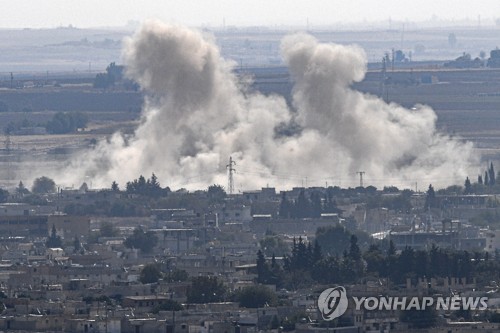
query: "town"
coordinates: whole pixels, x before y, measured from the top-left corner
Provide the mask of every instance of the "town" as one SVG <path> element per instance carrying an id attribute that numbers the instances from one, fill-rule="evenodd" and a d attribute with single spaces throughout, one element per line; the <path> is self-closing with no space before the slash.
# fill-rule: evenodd
<path id="1" fill-rule="evenodd" d="M 80 29 L 71 25 L 54 28 L 0 30 L 3 43 L 0 78 L 0 121 L 5 139 L 0 150 L 0 332 L 137 333 L 199 333 L 320 332 L 353 333 L 422 332 L 459 333 L 500 331 L 500 113 L 500 52 L 496 46 L 500 19 L 466 20 L 463 26 L 448 26 L 449 21 L 387 21 L 350 26 L 311 25 L 307 17 L 306 30 L 285 26 L 251 27 L 226 26 L 225 16 L 220 27 L 193 28 L 161 21 L 129 22 L 126 27 Z M 121 14 L 116 9 L 105 21 Z"/>
<path id="2" fill-rule="evenodd" d="M 487 171 L 488 183 L 469 182 L 435 191 L 431 184 L 425 192 L 389 187 L 378 189 L 372 186 L 351 188 L 329 187 L 299 187 L 279 192 L 272 188 L 230 194 L 219 184 L 198 191 L 172 190 L 160 185 L 155 175 L 133 179 L 122 189 L 114 182 L 108 189 L 92 190 L 85 183 L 78 189 L 56 189 L 54 181 L 46 177 L 37 178 L 31 190 L 20 183 L 12 193 L 3 190 L 0 208 L 1 250 L 1 304 L 0 329 L 9 331 L 64 332 L 310 332 L 412 332 L 426 327 L 445 332 L 490 332 L 500 329 L 498 282 L 500 270 L 500 230 L 498 225 L 499 191 L 493 164 Z M 322 320 L 316 301 L 321 291 L 333 285 L 344 285 L 348 294 L 364 297 L 383 295 L 406 297 L 468 296 L 487 297 L 487 309 L 408 311 L 395 310 L 371 311 L 350 306 L 344 315 L 332 321 Z"/>

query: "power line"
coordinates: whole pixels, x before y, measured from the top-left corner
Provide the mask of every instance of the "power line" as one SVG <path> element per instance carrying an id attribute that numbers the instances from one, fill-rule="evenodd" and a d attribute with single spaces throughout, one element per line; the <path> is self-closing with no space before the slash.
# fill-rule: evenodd
<path id="1" fill-rule="evenodd" d="M 358 171 L 357 174 L 359 174 L 360 178 L 360 187 L 363 187 L 363 175 L 366 173 L 363 171 Z"/>
<path id="2" fill-rule="evenodd" d="M 230 156 L 229 160 L 229 164 L 225 166 L 228 170 L 228 190 L 230 195 L 233 194 L 234 190 L 233 173 L 234 172 L 237 170 L 232 167 L 237 164 L 236 163 L 236 162 L 232 160 L 232 157 Z"/>

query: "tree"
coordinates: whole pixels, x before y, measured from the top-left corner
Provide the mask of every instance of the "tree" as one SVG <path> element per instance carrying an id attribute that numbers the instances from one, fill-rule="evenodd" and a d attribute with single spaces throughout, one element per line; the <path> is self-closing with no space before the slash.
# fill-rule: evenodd
<path id="1" fill-rule="evenodd" d="M 396 253 L 396 248 L 394 243 L 392 239 L 389 242 L 389 246 L 387 251 L 387 255 L 390 256 L 394 256 Z"/>
<path id="2" fill-rule="evenodd" d="M 180 282 L 187 281 L 189 277 L 188 273 L 184 270 L 174 269 L 175 270 L 165 273 L 163 279 L 167 282 Z"/>
<path id="3" fill-rule="evenodd" d="M 226 289 L 222 282 L 215 277 L 204 276 L 200 276 L 192 279 L 191 285 L 188 289 L 187 294 L 187 299 L 188 303 L 207 303 L 218 302 L 223 301 L 226 294 Z"/>
<path id="4" fill-rule="evenodd" d="M 128 248 L 132 248 L 139 249 L 144 253 L 150 253 L 156 245 L 158 240 L 154 233 L 150 231 L 146 232 L 140 227 L 137 227 L 134 231 L 132 235 L 125 239 L 124 245 Z"/>
<path id="5" fill-rule="evenodd" d="M 478 175 L 478 182 L 477 180 L 478 184 L 483 185 L 483 180 L 482 175 Z"/>
<path id="6" fill-rule="evenodd" d="M 3 203 L 8 201 L 9 197 L 9 192 L 6 190 L 0 188 L 0 203 Z"/>
<path id="7" fill-rule="evenodd" d="M 271 306 L 275 304 L 277 299 L 275 293 L 271 291 L 268 287 L 261 285 L 256 285 L 243 288 L 237 295 L 237 299 L 239 302 L 240 307 L 251 308 L 257 308 L 265 306 L 266 304 Z"/>
<path id="8" fill-rule="evenodd" d="M 305 191 L 302 189 L 299 193 L 294 209 L 295 212 L 294 217 L 297 218 L 305 218 L 310 217 L 310 203 L 308 199 L 307 199 L 305 195 Z"/>
<path id="9" fill-rule="evenodd" d="M 39 178 L 36 178 L 33 184 L 32 188 L 32 192 L 36 194 L 39 194 L 54 193 L 56 190 L 55 182 L 51 179 L 45 176 L 43 176 Z"/>
<path id="10" fill-rule="evenodd" d="M 323 213 L 323 208 L 322 201 L 320 193 L 316 192 L 312 192 L 310 198 L 310 203 L 311 201 L 310 208 L 310 217 L 316 218 L 320 218 L 322 211 Z"/>
<path id="11" fill-rule="evenodd" d="M 356 236 L 355 235 L 351 235 L 350 242 L 350 247 L 348 255 L 354 261 L 359 261 L 361 258 L 361 252 L 359 247 L 357 243 L 358 240 Z"/>
<path id="12" fill-rule="evenodd" d="M 119 190 L 120 192 L 119 187 L 116 181 L 113 181 L 111 185 L 111 190 L 115 192 L 119 192 Z"/>
<path id="13" fill-rule="evenodd" d="M 56 230 L 55 225 L 52 226 L 51 234 L 48 238 L 46 242 L 46 247 L 49 248 L 58 248 L 62 247 L 62 240 L 60 236 L 58 236 Z"/>
<path id="14" fill-rule="evenodd" d="M 118 230 L 114 227 L 112 223 L 108 222 L 103 222 L 100 227 L 100 228 L 99 232 L 101 237 L 114 237 L 118 235 Z"/>
<path id="15" fill-rule="evenodd" d="M 290 218 L 291 216 L 292 210 L 292 206 L 291 202 L 287 199 L 285 190 L 283 191 L 278 213 L 280 218 Z"/>
<path id="16" fill-rule="evenodd" d="M 16 189 L 16 194 L 21 196 L 29 194 L 30 192 L 24 185 L 22 181 L 20 181 L 17 188 Z"/>
<path id="17" fill-rule="evenodd" d="M 488 171 L 489 179 L 489 184 L 490 186 L 494 186 L 496 181 L 495 177 L 495 173 L 493 165 L 493 164 L 491 161 L 490 166 Z"/>
<path id="18" fill-rule="evenodd" d="M 168 299 L 162 302 L 159 306 L 155 307 L 152 311 L 153 315 L 159 313 L 159 311 L 180 311 L 184 309 L 184 307 L 178 302 L 174 300 Z"/>
<path id="19" fill-rule="evenodd" d="M 363 258 L 367 264 L 366 271 L 369 273 L 378 273 L 378 276 L 386 276 L 387 272 L 386 261 L 384 256 L 380 248 L 376 245 L 371 245 L 367 251 L 363 254 Z"/>
<path id="20" fill-rule="evenodd" d="M 207 192 L 210 201 L 215 202 L 222 202 L 226 197 L 226 193 L 221 185 L 214 184 L 209 186 Z"/>
<path id="21" fill-rule="evenodd" d="M 479 53 L 479 56 L 483 62 L 483 64 L 486 57 L 486 52 L 483 50 L 482 49 Z"/>
<path id="22" fill-rule="evenodd" d="M 405 311 L 401 311 L 401 315 L 400 319 L 401 321 L 409 324 L 411 328 L 421 329 L 434 327 L 437 321 L 438 316 L 435 308 L 430 306 L 426 306 L 423 310 L 412 308 Z M 419 304 L 422 304 L 422 300 L 420 300 Z"/>
<path id="23" fill-rule="evenodd" d="M 98 73 L 96 76 L 93 84 L 94 88 L 98 88 L 105 89 L 114 85 L 118 81 L 122 80 L 124 66 L 120 66 L 115 64 L 115 62 L 113 62 L 108 65 L 106 69 L 106 73 Z"/>
<path id="24" fill-rule="evenodd" d="M 79 252 L 82 248 L 82 246 L 79 237 L 75 235 L 73 242 L 73 246 L 74 248 L 73 252 L 75 253 Z"/>
<path id="25" fill-rule="evenodd" d="M 472 194 L 473 192 L 472 185 L 468 177 L 467 177 L 464 184 L 464 194 Z"/>
<path id="26" fill-rule="evenodd" d="M 126 189 L 127 193 L 130 193 L 144 195 L 152 197 L 158 197 L 166 194 L 169 190 L 168 188 L 164 189 L 161 188 L 157 178 L 155 174 L 153 173 L 150 179 L 146 180 L 144 176 L 140 175 L 138 179 L 136 179 L 131 182 L 127 182 Z"/>
<path id="27" fill-rule="evenodd" d="M 425 203 L 425 207 L 426 209 L 435 208 L 437 205 L 435 192 L 433 187 L 432 184 L 430 184 L 428 189 Z"/>
<path id="28" fill-rule="evenodd" d="M 80 112 L 69 113 L 65 112 L 57 112 L 52 118 L 46 125 L 46 129 L 49 133 L 56 134 L 64 134 L 74 132 L 79 129 L 82 129 L 86 127 L 88 122 L 88 117 L 84 113 Z"/>
<path id="29" fill-rule="evenodd" d="M 141 271 L 139 281 L 144 284 L 154 283 L 158 282 L 158 281 L 162 275 L 162 274 L 157 264 L 146 264 Z"/>
<path id="30" fill-rule="evenodd" d="M 289 245 L 284 242 L 280 236 L 266 236 L 265 238 L 260 240 L 259 243 L 261 249 L 266 256 L 271 256 L 274 254 L 280 256 L 282 256 L 289 253 L 290 251 Z"/>
<path id="31" fill-rule="evenodd" d="M 268 283 L 268 282 L 270 275 L 270 270 L 267 263 L 266 262 L 265 257 L 261 250 L 258 250 L 257 255 L 256 265 L 257 273 L 257 282 L 260 283 Z"/>
<path id="32" fill-rule="evenodd" d="M 93 83 L 93 87 L 96 88 L 106 89 L 109 85 L 108 77 L 106 73 L 98 73 L 95 78 Z"/>
<path id="33" fill-rule="evenodd" d="M 329 227 L 322 227 L 317 229 L 316 234 L 316 239 L 318 243 L 321 247 L 323 251 L 327 253 L 339 255 L 343 253 L 349 246 L 350 237 L 351 235 L 349 231 L 340 225 Z"/>
<path id="34" fill-rule="evenodd" d="M 313 265 L 323 259 L 323 255 L 321 247 L 316 239 L 314 242 L 314 246 L 312 252 L 311 264 Z"/>

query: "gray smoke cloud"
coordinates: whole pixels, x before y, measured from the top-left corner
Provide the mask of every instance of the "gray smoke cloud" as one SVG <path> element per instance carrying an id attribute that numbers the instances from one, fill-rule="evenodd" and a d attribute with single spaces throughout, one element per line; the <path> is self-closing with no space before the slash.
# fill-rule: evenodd
<path id="1" fill-rule="evenodd" d="M 230 155 L 236 162 L 235 182 L 237 189 L 250 189 L 268 185 L 283 188 L 304 185 L 339 185 L 346 186 L 357 185 L 356 171 L 365 171 L 366 184 L 406 186 L 419 182 L 441 186 L 463 182 L 466 176 L 477 170 L 478 159 L 471 145 L 436 131 L 436 115 L 430 107 L 422 106 L 409 110 L 395 104 L 388 104 L 378 98 L 352 90 L 351 83 L 363 80 L 366 70 L 366 55 L 359 47 L 320 43 L 309 35 L 299 34 L 286 37 L 282 42 L 282 53 L 295 83 L 293 94 L 294 111 L 289 110 L 283 96 L 266 96 L 248 91 L 246 86 L 232 72 L 233 63 L 222 59 L 213 39 L 195 30 L 151 21 L 125 43 L 124 56 L 128 76 L 138 82 L 147 94 L 140 125 L 133 135 L 127 137 L 119 133 L 72 160 L 70 165 L 56 176 L 57 180 L 69 184 L 78 184 L 91 177 L 94 187 L 108 187 L 113 180 L 123 185 L 141 174 L 148 176 L 154 171 L 162 184 L 174 187 L 203 188 L 211 184 L 227 184 L 226 165 Z M 290 137 L 276 136 L 276 127 L 293 120 L 303 128 L 299 134 Z"/>

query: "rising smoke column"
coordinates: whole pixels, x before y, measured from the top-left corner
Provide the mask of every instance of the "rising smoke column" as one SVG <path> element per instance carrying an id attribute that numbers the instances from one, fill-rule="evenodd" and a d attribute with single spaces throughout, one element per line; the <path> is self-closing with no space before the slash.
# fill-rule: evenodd
<path id="1" fill-rule="evenodd" d="M 157 174 L 162 184 L 175 187 L 202 188 L 214 183 L 226 185 L 226 164 L 230 154 L 236 162 L 238 171 L 235 180 L 237 188 L 257 188 L 266 184 L 287 187 L 301 185 L 301 180 L 308 176 L 310 185 L 321 185 L 343 179 L 342 185 L 354 185 L 355 171 L 365 170 L 367 181 L 378 181 L 375 186 L 408 184 L 424 178 L 435 185 L 462 182 L 475 162 L 471 144 L 462 143 L 437 132 L 435 127 L 436 115 L 430 108 L 420 106 L 415 110 L 408 110 L 353 90 L 350 86 L 353 82 L 362 80 L 366 71 L 366 58 L 362 49 L 331 44 L 320 44 L 311 36 L 299 34 L 287 37 L 282 41 L 282 52 L 295 83 L 293 98 L 295 111 L 289 110 L 283 97 L 250 93 L 231 71 L 233 63 L 223 60 L 213 40 L 194 30 L 150 21 L 125 43 L 124 56 L 128 76 L 138 82 L 147 95 L 140 125 L 131 137 L 118 133 L 72 161 L 63 173 L 67 184 L 77 184 L 90 177 L 94 185 L 108 187 L 114 179 L 122 185 L 140 175 Z M 274 128 L 293 119 L 304 128 L 300 133 L 290 137 L 277 136 Z"/>
<path id="2" fill-rule="evenodd" d="M 361 93 L 352 89 L 350 85 L 363 79 L 366 71 L 366 58 L 363 51 L 357 47 L 318 43 L 313 37 L 301 34 L 287 37 L 282 41 L 282 51 L 295 83 L 293 99 L 299 113 L 299 121 L 306 129 L 317 130 L 326 141 L 334 143 L 345 154 L 344 158 L 349 162 L 349 170 L 363 170 L 372 177 L 383 180 L 396 179 L 409 179 L 433 181 L 440 184 L 461 183 L 465 178 L 472 165 L 477 165 L 477 159 L 471 143 L 465 143 L 452 139 L 436 130 L 437 115 L 428 107 L 417 105 L 412 111 L 395 104 L 388 104 L 379 98 Z"/>

